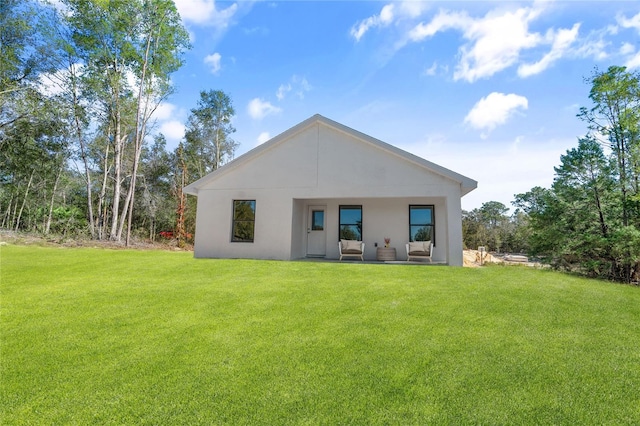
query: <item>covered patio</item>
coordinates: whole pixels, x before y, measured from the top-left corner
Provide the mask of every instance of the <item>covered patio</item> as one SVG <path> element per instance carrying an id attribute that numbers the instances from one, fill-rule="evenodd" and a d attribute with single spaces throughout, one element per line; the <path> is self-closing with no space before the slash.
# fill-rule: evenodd
<path id="1" fill-rule="evenodd" d="M 461 256 L 462 247 L 460 230 L 460 247 L 450 243 L 450 222 L 455 220 L 459 206 L 448 206 L 447 197 L 387 197 L 381 198 L 368 197 L 364 198 L 339 198 L 293 199 L 291 246 L 291 259 L 312 259 L 339 260 L 338 242 L 343 238 L 365 242 L 364 261 L 378 263 L 407 263 L 406 244 L 412 241 L 433 241 L 434 247 L 431 260 L 431 264 L 451 264 L 451 256 Z M 428 260 L 413 260 L 409 264 L 429 264 Z M 342 262 L 355 260 L 346 257 Z M 385 249 L 385 239 L 390 241 Z"/>

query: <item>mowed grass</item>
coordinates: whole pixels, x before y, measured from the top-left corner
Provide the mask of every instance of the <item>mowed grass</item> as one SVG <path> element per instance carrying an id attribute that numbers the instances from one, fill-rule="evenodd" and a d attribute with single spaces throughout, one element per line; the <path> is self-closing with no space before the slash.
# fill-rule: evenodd
<path id="1" fill-rule="evenodd" d="M 469 424 L 640 424 L 640 288 L 584 279 L 553 272 L 516 267 L 458 268 L 403 265 L 192 259 L 192 253 L 4 246 L 0 252 L 0 424 L 141 424 L 318 425 L 351 424 L 374 425 Z"/>

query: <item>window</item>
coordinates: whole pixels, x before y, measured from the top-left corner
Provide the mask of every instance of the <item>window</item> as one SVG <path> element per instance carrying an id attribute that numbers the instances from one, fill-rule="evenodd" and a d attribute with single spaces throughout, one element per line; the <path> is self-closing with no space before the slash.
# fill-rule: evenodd
<path id="1" fill-rule="evenodd" d="M 255 208 L 256 204 L 255 200 L 233 200 L 233 207 L 232 242 L 254 242 L 255 217 Z"/>
<path id="2" fill-rule="evenodd" d="M 312 213 L 312 223 L 311 230 L 316 231 L 323 231 L 324 229 L 324 210 L 313 210 Z"/>
<path id="3" fill-rule="evenodd" d="M 362 206 L 339 206 L 339 239 L 362 241 Z"/>
<path id="4" fill-rule="evenodd" d="M 433 205 L 409 205 L 409 225 L 410 241 L 431 241 L 435 244 L 434 210 Z"/>

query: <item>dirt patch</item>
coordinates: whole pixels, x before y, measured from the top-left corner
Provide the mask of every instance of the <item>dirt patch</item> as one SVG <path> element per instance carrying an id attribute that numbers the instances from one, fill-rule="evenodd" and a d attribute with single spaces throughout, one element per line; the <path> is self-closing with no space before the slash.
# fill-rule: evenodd
<path id="1" fill-rule="evenodd" d="M 124 241 L 120 242 L 105 240 L 77 239 L 72 239 L 59 236 L 45 236 L 34 234 L 17 232 L 5 230 L 0 230 L 0 245 L 12 244 L 19 245 L 52 246 L 50 247 L 86 247 L 95 248 L 118 249 L 160 250 L 185 251 L 193 251 L 193 246 L 188 244 L 183 248 L 178 247 L 177 240 L 152 241 L 135 238 L 131 239 L 129 247 L 125 245 Z"/>
<path id="2" fill-rule="evenodd" d="M 489 253 L 485 252 L 482 253 L 477 250 L 463 250 L 463 266 L 468 267 L 479 267 L 484 264 L 493 263 L 503 263 L 503 260 Z"/>
<path id="3" fill-rule="evenodd" d="M 479 267 L 485 264 L 495 264 L 518 265 L 522 265 L 532 267 L 544 267 L 544 265 L 537 261 L 533 261 L 526 256 L 519 254 L 499 254 L 483 252 L 482 260 L 481 257 L 481 253 L 476 250 L 463 250 L 463 265 L 466 267 Z"/>

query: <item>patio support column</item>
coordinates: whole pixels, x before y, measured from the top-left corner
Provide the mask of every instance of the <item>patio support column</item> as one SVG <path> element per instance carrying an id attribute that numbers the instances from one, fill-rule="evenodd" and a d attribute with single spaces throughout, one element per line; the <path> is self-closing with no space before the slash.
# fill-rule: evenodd
<path id="1" fill-rule="evenodd" d="M 461 202 L 461 197 L 448 195 L 446 199 L 447 213 L 448 245 L 447 243 L 447 263 L 451 266 L 463 266 L 463 250 L 462 227 L 461 219 L 462 215 Z"/>

